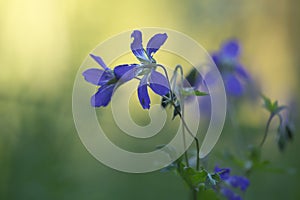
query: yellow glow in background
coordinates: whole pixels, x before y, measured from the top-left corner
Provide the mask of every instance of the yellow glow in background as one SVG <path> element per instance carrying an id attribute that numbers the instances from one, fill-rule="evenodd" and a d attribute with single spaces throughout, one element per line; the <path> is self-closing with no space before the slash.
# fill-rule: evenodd
<path id="1" fill-rule="evenodd" d="M 187 199 L 188 192 L 178 178 L 170 175 L 156 173 L 148 175 L 133 176 L 118 173 L 101 165 L 86 152 L 78 139 L 72 119 L 71 106 L 72 85 L 78 68 L 91 50 L 108 38 L 125 30 L 130 30 L 142 27 L 165 27 L 185 33 L 200 43 L 210 52 L 218 49 L 221 43 L 227 39 L 234 37 L 239 39 L 243 48 L 242 61 L 265 93 L 273 99 L 277 99 L 281 102 L 287 102 L 298 95 L 299 53 L 299 23 L 300 17 L 296 8 L 300 7 L 299 3 L 293 0 L 283 1 L 247 1 L 231 0 L 227 1 L 207 0 L 192 0 L 188 1 L 170 0 L 154 0 L 150 1 L 130 0 L 126 1 L 108 0 L 95 1 L 91 0 L 64 1 L 54 0 L 1 0 L 0 5 L 0 126 L 0 199 L 163 199 Z M 285 187 L 275 182 L 279 180 L 270 175 L 259 174 L 262 178 L 255 179 L 253 183 L 262 186 L 261 180 L 266 181 L 264 188 L 252 186 L 249 199 L 263 199 L 263 197 L 275 199 L 297 199 L 296 195 L 300 195 L 295 189 L 296 179 L 289 180 L 287 176 L 279 176 L 282 181 L 289 181 L 289 185 Z M 299 166 L 296 147 L 299 142 L 295 142 L 281 161 Z M 256 109 L 249 109 L 244 110 L 247 119 L 256 123 L 264 123 L 265 116 L 257 116 Z M 269 153 L 276 149 L 270 147 L 268 153 L 276 160 L 280 155 Z M 283 190 L 282 194 L 275 194 L 276 188 Z M 157 189 L 157 180 L 161 185 Z M 266 193 L 259 197 L 262 192 Z"/>

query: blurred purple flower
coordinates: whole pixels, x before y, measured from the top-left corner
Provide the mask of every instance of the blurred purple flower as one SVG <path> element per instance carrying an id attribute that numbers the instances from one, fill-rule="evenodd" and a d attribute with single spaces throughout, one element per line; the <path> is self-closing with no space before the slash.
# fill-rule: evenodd
<path id="1" fill-rule="evenodd" d="M 231 190 L 227 188 L 222 187 L 220 190 L 221 194 L 229 200 L 242 200 L 242 198 Z"/>
<path id="2" fill-rule="evenodd" d="M 218 173 L 221 179 L 227 185 L 222 185 L 220 186 L 220 190 L 221 194 L 225 196 L 228 200 L 242 200 L 242 198 L 232 190 L 231 191 L 230 187 L 237 188 L 244 192 L 248 187 L 250 183 L 248 179 L 246 177 L 240 176 L 231 176 L 230 173 L 231 170 L 228 168 L 219 168 L 217 165 L 214 170 L 216 174 L 217 173 Z"/>
<path id="3" fill-rule="evenodd" d="M 224 81 L 225 87 L 227 94 L 234 96 L 241 96 L 245 91 L 245 87 L 244 83 L 250 80 L 250 77 L 248 73 L 245 69 L 240 62 L 241 47 L 240 46 L 239 42 L 235 39 L 231 39 L 222 44 L 220 50 L 211 54 L 213 60 L 217 66 L 220 71 Z"/>

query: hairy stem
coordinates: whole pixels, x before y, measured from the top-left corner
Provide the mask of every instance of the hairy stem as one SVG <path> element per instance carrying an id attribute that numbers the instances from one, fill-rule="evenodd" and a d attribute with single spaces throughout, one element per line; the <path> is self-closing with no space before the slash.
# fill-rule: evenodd
<path id="1" fill-rule="evenodd" d="M 194 135 L 187 125 L 184 119 L 184 101 L 181 95 L 180 96 L 180 104 L 182 108 L 182 113 L 179 113 L 181 112 L 177 110 L 184 126 L 188 132 L 194 139 L 196 144 L 197 154 L 196 165 L 196 169 L 199 170 L 200 168 L 200 150 L 199 142 L 198 138 Z M 181 88 L 183 88 L 183 70 L 181 65 L 177 65 L 175 69 L 175 73 L 176 72 L 179 70 L 180 70 L 181 78 Z M 174 109 L 177 109 L 174 104 Z M 184 141 L 185 143 L 185 138 Z"/>
<path id="2" fill-rule="evenodd" d="M 194 138 L 196 145 L 197 153 L 196 168 L 198 171 L 200 168 L 200 150 L 199 141 L 198 139 L 192 132 L 188 127 L 185 121 L 182 117 L 181 113 L 179 113 L 179 115 L 181 119 L 184 126 L 190 135 L 191 136 Z M 176 109 L 175 106 L 174 108 Z"/>
<path id="3" fill-rule="evenodd" d="M 197 152 L 196 169 L 197 170 L 201 169 L 200 168 L 200 156 L 199 158 L 200 151 L 199 142 L 198 138 L 194 135 L 187 125 L 184 119 L 184 100 L 180 92 L 179 91 L 180 98 L 179 96 L 180 101 L 179 101 L 181 108 L 181 112 L 178 108 L 173 101 L 172 104 L 172 105 L 179 115 L 182 122 L 182 127 L 184 151 L 184 155 L 187 167 L 189 167 L 189 163 L 186 147 L 185 128 L 187 131 L 193 138 L 195 140 Z M 181 77 L 180 88 L 183 88 L 183 70 L 181 66 L 179 65 L 177 65 L 174 71 L 174 76 L 173 74 L 174 80 L 171 81 L 173 81 L 173 85 L 176 85 L 176 79 L 177 75 L 176 74 L 179 69 L 180 71 Z M 162 68 L 163 69 L 167 79 L 169 85 L 170 91 L 170 95 L 172 99 L 173 96 L 171 86 L 171 84 L 166 70 L 164 66 L 159 64 L 157 66 Z M 193 187 L 192 190 L 193 200 L 197 200 L 198 198 L 198 192 Z"/>
<path id="4" fill-rule="evenodd" d="M 189 167 L 189 163 L 188 159 L 186 143 L 185 132 L 185 126 L 182 126 L 182 132 L 184 148 L 185 151 L 184 152 L 185 159 L 188 167 Z M 174 72 L 174 76 L 175 78 L 176 76 L 177 71 L 180 70 L 181 79 L 180 84 L 180 88 L 183 88 L 183 70 L 181 66 L 182 65 L 177 65 L 175 68 Z M 184 100 L 181 94 L 182 93 L 179 93 L 180 97 L 179 96 L 180 101 L 181 111 L 182 112 L 181 114 L 181 118 L 183 121 L 184 117 Z M 176 77 L 175 79 L 174 85 L 175 83 L 176 85 Z"/>
<path id="5" fill-rule="evenodd" d="M 189 164 L 189 162 L 188 155 L 186 149 L 187 149 L 186 147 L 185 130 L 185 126 L 182 126 L 183 139 L 184 151 L 184 156 L 186 163 L 187 167 L 191 166 Z M 159 64 L 157 66 L 162 68 L 164 72 L 168 82 L 170 90 L 170 95 L 172 98 L 173 94 L 173 93 L 171 89 L 171 86 L 167 71 L 163 65 Z M 183 72 L 181 67 L 181 78 L 183 81 Z M 177 71 L 178 66 L 176 66 L 174 73 L 178 72 Z M 182 116 L 179 110 L 180 116 L 182 120 Z M 174 82 L 176 82 L 176 76 L 174 76 L 175 78 Z M 174 109 L 176 109 L 175 105 L 173 103 Z M 184 110 L 184 108 L 181 109 Z"/>

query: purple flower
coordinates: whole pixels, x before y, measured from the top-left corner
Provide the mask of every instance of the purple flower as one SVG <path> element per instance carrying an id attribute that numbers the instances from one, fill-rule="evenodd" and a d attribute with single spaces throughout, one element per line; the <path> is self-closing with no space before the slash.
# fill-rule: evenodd
<path id="1" fill-rule="evenodd" d="M 107 66 L 104 62 L 101 57 L 90 54 L 90 55 L 103 69 L 96 68 L 92 68 L 88 69 L 82 73 L 86 81 L 98 86 L 100 86 L 98 90 L 91 98 L 91 105 L 94 107 L 99 107 L 104 106 L 104 107 L 108 105 L 110 101 L 114 91 L 116 89 L 118 81 L 123 81 L 119 83 L 123 83 L 130 80 L 135 77 L 126 75 L 126 79 L 121 79 L 121 74 L 128 74 L 138 65 L 136 64 L 127 65 L 122 65 L 116 66 L 113 71 L 109 68 Z"/>
<path id="2" fill-rule="evenodd" d="M 242 198 L 231 190 L 227 188 L 222 187 L 220 190 L 220 193 L 229 200 L 242 200 Z"/>
<path id="3" fill-rule="evenodd" d="M 133 53 L 142 64 L 125 64 L 116 66 L 113 70 L 107 67 L 107 66 L 101 58 L 92 54 L 90 56 L 104 69 L 92 68 L 87 70 L 83 72 L 85 80 L 95 85 L 100 86 L 97 92 L 92 96 L 91 101 L 91 105 L 95 107 L 107 106 L 110 101 L 114 91 L 119 85 L 131 80 L 131 79 L 136 78 L 140 80 L 138 88 L 138 97 L 141 104 L 144 109 L 150 109 L 150 98 L 148 92 L 148 86 L 157 94 L 162 96 L 168 94 L 170 90 L 168 81 L 165 76 L 155 70 L 159 66 L 156 62 L 153 56 L 165 42 L 167 38 L 167 34 L 157 34 L 152 37 L 149 41 L 145 50 L 142 44 L 142 33 L 136 29 L 130 36 L 133 37 L 133 41 L 131 44 L 131 49 Z M 142 78 L 137 78 L 138 76 L 142 76 Z"/>
<path id="4" fill-rule="evenodd" d="M 222 185 L 220 186 L 220 190 L 221 194 L 225 196 L 228 200 L 242 200 L 242 198 L 240 196 L 230 189 L 230 187 L 233 188 L 237 188 L 244 192 L 248 187 L 250 183 L 248 179 L 246 177 L 240 176 L 231 176 L 230 173 L 231 170 L 228 168 L 220 168 L 216 166 L 214 171 L 216 172 L 214 173 L 218 173 L 221 179 L 227 185 Z"/>
<path id="5" fill-rule="evenodd" d="M 160 73 L 155 71 L 157 66 L 156 62 L 153 56 L 158 50 L 165 42 L 167 38 L 167 33 L 161 34 L 157 34 L 152 37 L 147 44 L 146 51 L 143 47 L 142 42 L 142 33 L 136 29 L 131 35 L 133 41 L 131 44 L 131 49 L 133 53 L 136 57 L 141 63 L 138 67 L 138 74 L 143 76 L 140 81 L 138 88 L 138 97 L 141 104 L 144 109 L 150 109 L 150 98 L 148 92 L 148 86 L 157 94 L 162 96 L 167 94 L 170 90 L 168 81 L 165 76 Z"/>
<path id="6" fill-rule="evenodd" d="M 239 58 L 241 53 L 241 48 L 237 40 L 233 39 L 232 39 L 222 44 L 222 45 L 219 51 L 212 53 L 212 56 L 213 60 L 222 74 L 224 81 L 225 87 L 227 94 L 234 96 L 239 96 L 243 94 L 245 90 L 245 86 L 244 83 L 250 80 L 249 74 L 247 72 L 240 62 Z"/>

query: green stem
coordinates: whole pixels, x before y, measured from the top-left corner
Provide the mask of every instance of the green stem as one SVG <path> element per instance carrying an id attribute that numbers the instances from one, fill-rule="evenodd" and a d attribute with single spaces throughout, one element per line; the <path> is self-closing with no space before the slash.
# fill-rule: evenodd
<path id="1" fill-rule="evenodd" d="M 189 168 L 189 163 L 188 159 L 186 143 L 185 132 L 185 126 L 182 125 L 182 132 L 184 148 L 184 154 L 187 165 Z M 181 66 L 182 65 L 178 65 L 175 67 L 174 74 L 175 76 L 175 72 L 176 74 L 178 70 L 180 70 L 181 78 L 180 84 L 180 88 L 183 88 L 183 70 Z M 184 119 L 184 101 L 182 96 L 181 93 L 179 93 L 180 97 L 179 96 L 181 109 L 182 111 L 181 110 L 182 114 L 181 112 L 181 118 Z M 175 85 L 176 83 L 176 77 L 175 79 Z"/>
<path id="2" fill-rule="evenodd" d="M 266 128 L 265 129 L 264 136 L 260 144 L 260 148 L 262 148 L 263 144 L 265 143 L 268 133 L 270 124 L 274 116 L 272 113 L 271 114 L 267 122 Z"/>
<path id="3" fill-rule="evenodd" d="M 186 163 L 187 167 L 191 166 L 189 164 L 189 162 L 188 155 L 186 149 L 186 145 L 185 132 L 185 128 L 186 127 L 182 126 L 183 139 L 184 151 L 184 156 Z M 165 74 L 169 85 L 170 91 L 170 95 L 172 98 L 173 94 L 173 93 L 171 89 L 171 86 L 167 71 L 166 70 L 164 66 L 160 64 L 157 64 L 157 66 L 162 68 Z M 183 73 L 182 68 L 180 68 L 181 70 L 181 78 L 183 81 Z M 178 68 L 178 66 L 176 66 L 174 73 L 176 73 Z M 173 103 L 174 109 L 176 109 L 175 105 Z M 176 77 L 174 81 L 175 83 L 176 81 Z M 180 115 L 181 117 L 181 114 L 179 111 Z M 181 109 L 184 110 L 184 109 L 185 108 Z M 181 118 L 182 120 L 182 117 Z"/>
<path id="4" fill-rule="evenodd" d="M 196 144 L 197 152 L 197 158 L 196 163 L 197 161 L 196 168 L 198 171 L 200 168 L 200 160 L 199 156 L 200 150 L 198 138 L 195 136 L 193 134 L 188 127 L 184 119 L 184 101 L 181 95 L 180 96 L 180 100 L 182 108 L 182 113 L 181 117 L 182 121 L 188 132 L 194 139 Z M 183 70 L 181 65 L 177 65 L 175 69 L 176 72 L 179 68 L 181 75 L 181 88 L 183 88 Z"/>
<path id="5" fill-rule="evenodd" d="M 197 152 L 196 169 L 199 170 L 200 168 L 200 149 L 199 142 L 198 138 L 194 135 L 193 134 L 192 132 L 188 127 L 185 121 L 182 117 L 181 113 L 179 113 L 179 115 L 181 119 L 183 124 L 188 132 L 194 139 L 196 144 Z"/>
<path id="6" fill-rule="evenodd" d="M 198 170 L 199 172 L 200 166 L 200 155 L 199 157 L 200 151 L 199 141 L 198 139 L 192 132 L 187 125 L 184 119 L 184 101 L 182 97 L 181 93 L 179 93 L 180 97 L 180 101 L 181 109 L 183 111 L 177 110 L 176 110 L 180 117 L 182 122 L 183 141 L 184 147 L 184 155 L 186 162 L 188 168 L 189 166 L 188 156 L 187 153 L 186 148 L 185 129 L 187 130 L 190 135 L 194 138 L 196 144 L 197 152 L 196 170 Z M 183 70 L 181 66 L 179 65 L 177 65 L 174 71 L 174 84 L 176 84 L 176 73 L 178 69 L 180 70 L 181 74 L 181 88 L 183 88 Z M 162 68 L 163 69 L 167 79 L 169 86 L 170 90 L 170 94 L 171 98 L 173 96 L 171 88 L 171 86 L 167 72 L 164 66 L 159 64 L 157 66 Z M 198 198 L 198 192 L 193 187 L 192 190 L 193 200 L 197 200 Z M 174 109 L 178 109 L 175 105 L 173 101 L 172 104 L 174 108 Z"/>

